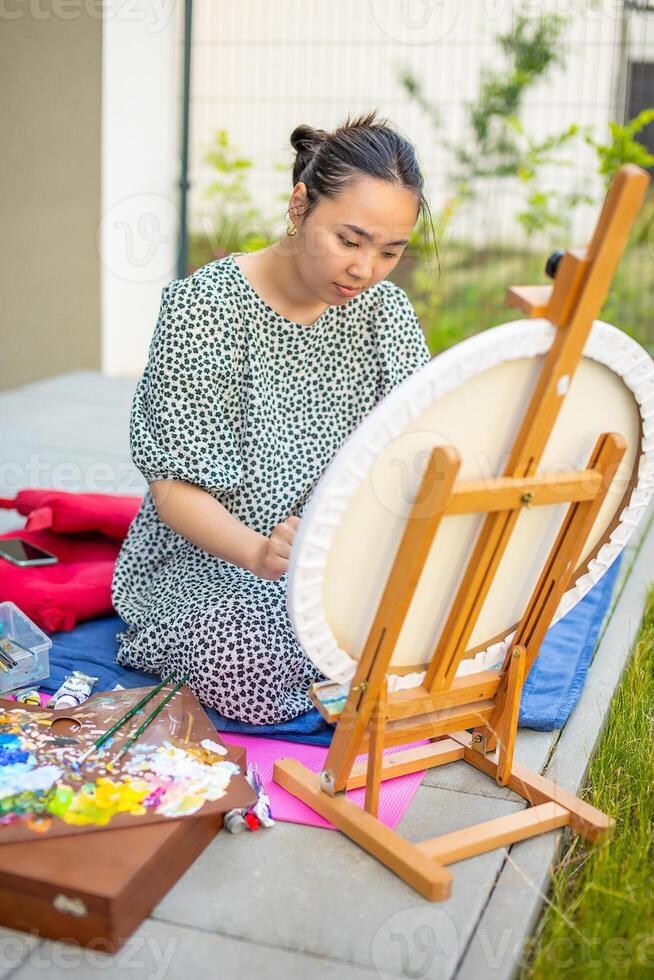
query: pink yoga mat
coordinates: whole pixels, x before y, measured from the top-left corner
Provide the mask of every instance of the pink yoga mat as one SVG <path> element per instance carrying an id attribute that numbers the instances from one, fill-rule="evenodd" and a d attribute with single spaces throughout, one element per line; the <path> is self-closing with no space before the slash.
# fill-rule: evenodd
<path id="1" fill-rule="evenodd" d="M 240 745 L 246 749 L 248 763 L 257 763 L 271 803 L 272 815 L 274 819 L 330 829 L 335 829 L 333 825 L 305 804 L 274 783 L 272 777 L 274 761 L 292 757 L 315 772 L 321 772 L 328 749 L 324 747 L 233 733 L 220 733 L 220 737 L 225 743 Z M 408 808 L 424 775 L 422 771 L 386 780 L 381 784 L 379 802 L 379 819 L 388 827 L 395 828 Z M 365 796 L 365 787 L 347 791 L 346 795 L 349 800 L 363 808 Z M 411 743 L 417 745 L 425 742 Z"/>

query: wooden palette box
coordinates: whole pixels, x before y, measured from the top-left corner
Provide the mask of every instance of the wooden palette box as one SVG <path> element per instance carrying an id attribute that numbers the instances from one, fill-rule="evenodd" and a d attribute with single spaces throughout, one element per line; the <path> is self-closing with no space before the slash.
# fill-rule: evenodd
<path id="1" fill-rule="evenodd" d="M 105 830 L 50 839 L 0 845 L 0 924 L 47 938 L 61 940 L 115 953 L 222 828 L 222 814 L 214 814 L 114 830 Z M 244 773 L 246 768 L 245 749 L 231 745 L 229 753 Z"/>

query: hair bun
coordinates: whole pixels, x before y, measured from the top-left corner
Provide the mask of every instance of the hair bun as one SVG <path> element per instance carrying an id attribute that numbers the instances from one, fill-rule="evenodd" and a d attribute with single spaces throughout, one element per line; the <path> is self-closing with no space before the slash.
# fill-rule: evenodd
<path id="1" fill-rule="evenodd" d="M 326 131 L 317 129 L 306 124 L 299 124 L 293 131 L 290 138 L 291 143 L 298 153 L 308 151 L 313 152 L 317 147 L 328 135 Z"/>

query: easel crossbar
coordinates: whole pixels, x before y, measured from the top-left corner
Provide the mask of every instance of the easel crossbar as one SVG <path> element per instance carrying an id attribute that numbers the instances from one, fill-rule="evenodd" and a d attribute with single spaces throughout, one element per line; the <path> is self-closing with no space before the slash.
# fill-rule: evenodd
<path id="1" fill-rule="evenodd" d="M 439 741 L 413 747 L 394 753 L 389 753 L 383 756 L 383 763 L 380 775 L 381 781 L 444 765 L 450 762 L 463 759 L 465 750 L 460 744 L 449 738 L 443 738 Z M 355 763 L 347 783 L 347 789 L 354 789 L 366 785 L 368 769 L 367 759 Z"/>
<path id="2" fill-rule="evenodd" d="M 467 828 L 462 829 L 421 842 L 417 846 L 425 856 L 437 859 L 441 864 L 446 865 L 524 840 L 570 824 L 571 814 L 566 808 L 557 803 L 550 801 Z"/>
<path id="3" fill-rule="evenodd" d="M 444 516 L 449 516 L 483 512 L 488 513 L 516 510 L 524 506 L 539 506 L 590 500 L 600 491 L 602 476 L 595 470 L 586 470 L 543 474 L 529 478 L 515 479 L 507 477 L 461 482 L 454 491 L 444 511 Z"/>

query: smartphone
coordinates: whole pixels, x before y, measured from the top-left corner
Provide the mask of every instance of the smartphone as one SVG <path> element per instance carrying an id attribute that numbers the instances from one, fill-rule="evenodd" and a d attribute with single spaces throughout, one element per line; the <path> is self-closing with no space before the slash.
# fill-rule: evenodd
<path id="1" fill-rule="evenodd" d="M 16 565 L 23 567 L 49 565 L 57 563 L 58 558 L 50 553 L 22 539 L 17 537 L 0 540 L 0 558 L 4 558 Z"/>

